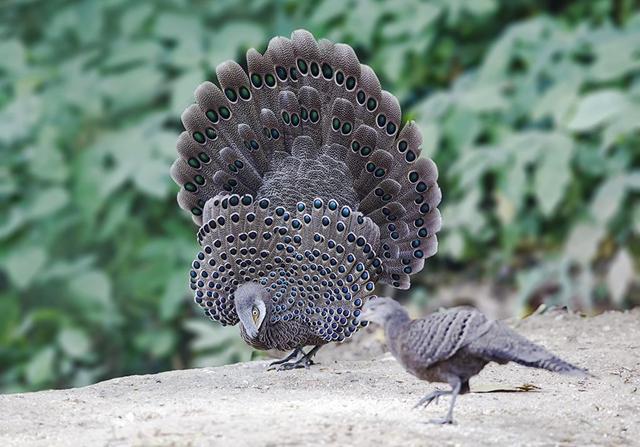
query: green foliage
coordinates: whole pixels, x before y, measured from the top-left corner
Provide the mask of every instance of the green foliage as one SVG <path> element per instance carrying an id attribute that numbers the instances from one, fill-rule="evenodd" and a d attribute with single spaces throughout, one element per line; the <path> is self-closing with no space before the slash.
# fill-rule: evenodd
<path id="1" fill-rule="evenodd" d="M 222 328 L 195 314 L 185 277 L 196 246 L 194 225 L 175 203 L 175 188 L 168 175 L 180 126 L 179 115 L 192 100 L 192 91 L 204 79 L 213 79 L 215 65 L 228 58 L 239 59 L 250 45 L 264 50 L 268 37 L 305 26 L 318 36 L 347 42 L 377 71 L 385 88 L 398 95 L 410 117 L 424 128 L 424 153 L 436 159 L 442 175 L 444 226 L 440 254 L 426 271 L 437 274 L 453 267 L 480 270 L 488 279 L 508 265 L 524 306 L 537 286 L 555 277 L 560 286 L 555 300 L 592 306 L 601 298 L 615 305 L 628 304 L 638 253 L 640 210 L 640 123 L 640 18 L 635 1 L 549 2 L 549 8 L 532 0 L 406 1 L 326 0 L 319 2 L 260 0 L 250 2 L 169 0 L 146 2 L 88 1 L 16 2 L 0 7 L 0 324 L 0 389 L 11 391 L 86 384 L 109 377 L 197 365 L 215 365 L 248 359 L 252 353 L 237 336 L 237 328 Z"/>

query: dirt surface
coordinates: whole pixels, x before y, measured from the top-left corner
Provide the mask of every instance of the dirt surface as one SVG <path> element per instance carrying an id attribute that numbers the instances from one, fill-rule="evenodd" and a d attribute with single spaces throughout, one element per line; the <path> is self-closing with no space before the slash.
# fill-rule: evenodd
<path id="1" fill-rule="evenodd" d="M 588 368 L 598 378 L 578 379 L 513 365 L 489 365 L 471 384 L 473 393 L 460 397 L 454 414 L 457 424 L 452 426 L 436 426 L 425 423 L 428 419 L 443 416 L 449 402 L 446 398 L 424 410 L 412 410 L 413 403 L 437 385 L 421 382 L 404 372 L 393 359 L 370 348 L 362 351 L 378 356 L 368 360 L 333 360 L 341 351 L 329 349 L 322 362 L 311 369 L 281 372 L 265 371 L 267 362 L 259 361 L 222 367 L 168 372 L 155 375 L 124 377 L 82 388 L 0 396 L 0 446 L 131 445 L 135 446 L 194 445 L 246 446 L 351 445 L 355 446 L 392 445 L 640 445 L 640 309 L 626 313 L 608 313 L 591 318 L 556 312 L 529 318 L 515 324 L 518 331 L 570 361 Z M 485 392 L 494 389 L 512 389 L 529 383 L 539 388 L 526 392 Z M 379 339 L 379 335 L 363 333 L 362 337 Z"/>

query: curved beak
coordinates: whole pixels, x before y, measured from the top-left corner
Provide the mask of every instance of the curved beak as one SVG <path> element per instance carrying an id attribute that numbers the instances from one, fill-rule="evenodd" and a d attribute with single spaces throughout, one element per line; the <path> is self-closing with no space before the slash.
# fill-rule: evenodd
<path id="1" fill-rule="evenodd" d="M 258 334 L 258 330 L 256 324 L 252 315 L 250 311 L 245 310 L 238 313 L 238 318 L 239 316 L 240 321 L 243 326 L 246 333 L 250 338 L 256 338 Z"/>

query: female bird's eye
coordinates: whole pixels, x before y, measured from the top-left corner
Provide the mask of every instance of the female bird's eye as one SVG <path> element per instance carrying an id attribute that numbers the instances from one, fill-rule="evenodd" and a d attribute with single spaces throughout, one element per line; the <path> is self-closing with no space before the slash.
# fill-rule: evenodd
<path id="1" fill-rule="evenodd" d="M 255 306 L 252 310 L 252 315 L 254 322 L 256 322 L 259 316 L 259 311 Z"/>

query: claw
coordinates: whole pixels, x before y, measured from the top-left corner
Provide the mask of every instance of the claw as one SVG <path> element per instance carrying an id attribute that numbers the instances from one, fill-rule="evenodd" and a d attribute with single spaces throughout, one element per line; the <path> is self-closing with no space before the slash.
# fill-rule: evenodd
<path id="1" fill-rule="evenodd" d="M 269 364 L 267 368 L 267 371 L 274 370 L 276 365 L 280 365 L 288 363 L 291 359 L 296 358 L 297 358 L 302 351 L 300 348 L 295 348 L 289 355 L 282 359 L 274 361 Z"/>
<path id="2" fill-rule="evenodd" d="M 275 365 L 280 365 L 277 367 L 277 371 L 283 371 L 303 368 L 307 369 L 311 366 L 315 364 L 312 358 L 320 347 L 321 346 L 316 346 L 307 353 L 305 354 L 300 348 L 297 353 L 303 353 L 304 355 L 294 361 L 289 361 L 294 356 L 291 355 L 284 359 L 276 362 L 272 362 L 269 366 L 268 370 L 274 369 Z"/>
<path id="3" fill-rule="evenodd" d="M 429 423 L 439 425 L 453 425 L 455 424 L 452 419 L 446 418 L 441 418 L 439 419 L 432 419 L 428 421 Z"/>

